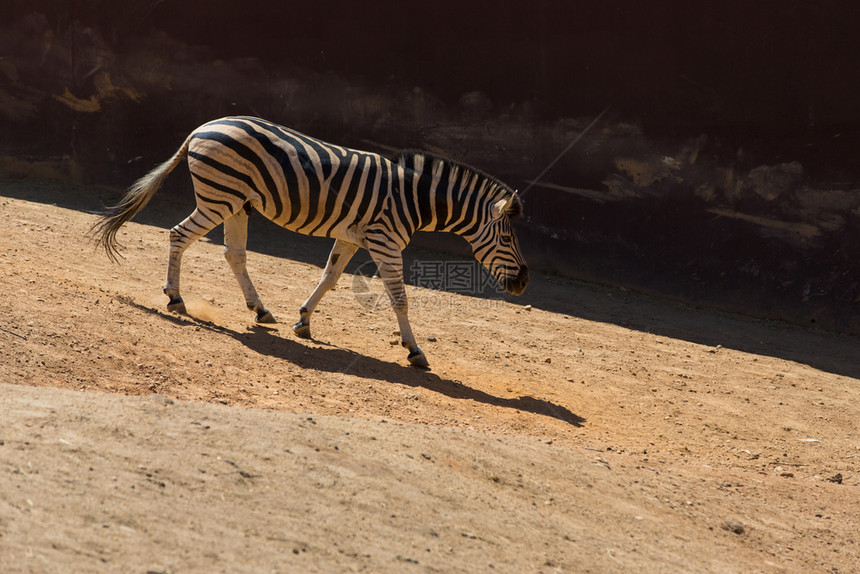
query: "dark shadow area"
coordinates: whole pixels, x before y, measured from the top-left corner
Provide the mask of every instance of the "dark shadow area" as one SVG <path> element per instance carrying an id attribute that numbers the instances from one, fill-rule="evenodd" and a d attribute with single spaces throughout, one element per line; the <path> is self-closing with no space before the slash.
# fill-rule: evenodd
<path id="1" fill-rule="evenodd" d="M 602 323 L 609 323 L 640 331 L 714 347 L 718 346 L 750 353 L 777 357 L 848 377 L 860 378 L 860 337 L 821 331 L 775 320 L 769 320 L 699 308 L 668 299 L 650 296 L 620 288 L 576 281 L 548 274 L 534 273 L 530 284 L 523 296 L 500 295 L 494 292 L 471 294 L 488 299 L 503 299 L 513 303 Z M 333 242 L 325 239 L 308 237 L 284 230 L 255 213 L 249 225 L 249 250 L 323 267 Z M 52 182 L 0 180 L 0 195 L 87 212 L 97 212 L 118 199 L 117 191 L 108 189 L 85 189 Z M 192 211 L 190 181 L 180 181 L 187 170 L 178 170 L 169 183 L 134 221 L 167 229 L 186 217 Z M 461 254 L 440 253 L 410 246 L 404 253 L 405 269 L 418 260 L 466 258 Z M 371 259 L 361 249 L 347 267 L 346 274 L 351 274 Z M 220 225 L 202 240 L 219 244 L 224 240 Z M 448 234 L 432 234 L 433 237 L 455 237 Z M 341 286 L 350 280 L 348 275 L 341 279 Z M 231 273 L 225 262 L 224 273 Z M 315 285 L 308 284 L 309 294 Z M 168 239 L 165 233 L 165 254 Z M 371 364 L 362 363 L 369 370 Z"/>
<path id="2" fill-rule="evenodd" d="M 128 298 L 120 298 L 122 302 L 144 312 L 156 315 L 178 325 L 200 327 L 214 332 L 232 337 L 252 351 L 308 369 L 352 375 L 368 379 L 420 388 L 456 399 L 469 400 L 497 407 L 517 410 L 554 418 L 578 427 L 582 426 L 586 419 L 559 405 L 529 396 L 522 396 L 510 399 L 502 398 L 442 377 L 428 371 L 384 361 L 319 341 L 314 341 L 327 346 L 316 348 L 310 348 L 294 340 L 280 337 L 274 330 L 259 325 L 246 332 L 240 332 L 208 322 L 164 312 L 139 304 Z"/>
<path id="3" fill-rule="evenodd" d="M 534 276 L 529 287 L 519 300 L 522 304 L 587 320 L 618 325 L 629 329 L 712 347 L 720 346 L 752 354 L 775 357 L 807 365 L 834 374 L 860 379 L 860 337 L 803 327 L 783 321 L 758 318 L 701 307 L 616 287 L 580 282 L 548 275 Z M 563 297 L 556 296 L 561 289 L 566 293 Z"/>

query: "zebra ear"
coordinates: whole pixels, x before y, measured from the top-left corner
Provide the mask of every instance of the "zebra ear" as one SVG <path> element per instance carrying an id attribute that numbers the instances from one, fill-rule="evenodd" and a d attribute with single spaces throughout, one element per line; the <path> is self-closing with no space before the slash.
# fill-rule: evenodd
<path id="1" fill-rule="evenodd" d="M 508 208 L 511 202 L 511 199 L 501 199 L 493 204 L 491 208 L 491 215 L 493 219 L 497 219 L 501 217 L 505 212 Z"/>

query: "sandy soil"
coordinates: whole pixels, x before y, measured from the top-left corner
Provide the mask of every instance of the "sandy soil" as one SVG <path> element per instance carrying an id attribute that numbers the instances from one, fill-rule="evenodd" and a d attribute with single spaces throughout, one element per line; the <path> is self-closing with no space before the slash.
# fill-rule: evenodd
<path id="1" fill-rule="evenodd" d="M 860 564 L 860 340 L 694 308 L 627 292 L 536 274 L 524 297 L 498 300 L 410 288 L 412 323 L 433 370 L 409 368 L 390 309 L 372 310 L 358 303 L 349 276 L 325 298 L 313 320 L 314 341 L 297 340 L 290 329 L 299 305 L 318 281 L 330 242 L 301 238 L 252 219 L 249 269 L 264 301 L 282 323 L 255 326 L 216 241 L 200 241 L 184 257 L 183 291 L 192 317 L 169 314 L 161 290 L 168 246 L 165 227 L 133 223 L 124 228 L 125 262 L 114 266 L 85 239 L 99 193 L 44 183 L 0 181 L 0 414 L 0 569 L 4 572 L 435 572 L 859 572 Z M 175 224 L 156 205 L 143 220 Z"/>

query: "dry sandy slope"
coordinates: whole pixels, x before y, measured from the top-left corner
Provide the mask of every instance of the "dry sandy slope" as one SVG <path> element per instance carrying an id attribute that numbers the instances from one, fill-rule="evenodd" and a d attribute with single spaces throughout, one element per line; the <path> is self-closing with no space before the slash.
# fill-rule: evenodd
<path id="1" fill-rule="evenodd" d="M 342 571 L 578 571 L 851 572 L 860 570 L 860 429 L 859 340 L 707 311 L 537 274 L 525 297 L 501 302 L 412 288 L 412 321 L 433 368 L 429 373 L 409 368 L 402 348 L 390 344 L 397 324 L 389 310 L 375 311 L 359 306 L 346 276 L 314 317 L 314 342 L 295 340 L 289 327 L 298 306 L 316 282 L 329 244 L 262 227 L 260 250 L 290 257 L 251 253 L 249 267 L 264 300 L 282 322 L 268 329 L 254 325 L 217 245 L 204 241 L 189 249 L 182 286 L 194 318 L 166 314 L 161 289 L 166 256 L 166 230 L 134 223 L 125 228 L 126 262 L 113 267 L 83 239 L 95 217 L 44 202 L 91 208 L 93 201 L 53 185 L 0 181 L 0 330 L 0 404 L 0 562 L 6 572 Z"/>

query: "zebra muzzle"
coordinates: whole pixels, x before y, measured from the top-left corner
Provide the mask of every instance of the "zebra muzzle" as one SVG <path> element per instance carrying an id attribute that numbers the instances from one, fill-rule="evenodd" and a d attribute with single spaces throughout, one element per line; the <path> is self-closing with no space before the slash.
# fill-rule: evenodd
<path id="1" fill-rule="evenodd" d="M 507 277 L 503 285 L 506 291 L 515 295 L 519 295 L 523 293 L 529 281 L 529 274 L 527 266 L 522 266 L 516 277 Z"/>

